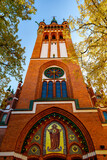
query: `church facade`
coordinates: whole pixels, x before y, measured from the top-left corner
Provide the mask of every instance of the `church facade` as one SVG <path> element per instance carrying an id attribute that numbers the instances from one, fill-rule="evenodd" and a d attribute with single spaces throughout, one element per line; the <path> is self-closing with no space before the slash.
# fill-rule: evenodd
<path id="1" fill-rule="evenodd" d="M 95 108 L 95 103 L 96 99 L 91 87 L 87 89 L 87 88 L 82 75 L 75 52 L 70 35 L 69 27 L 67 21 L 63 21 L 62 24 L 58 24 L 54 17 L 49 25 L 45 24 L 45 22 L 40 22 L 37 34 L 37 38 L 31 58 L 23 86 L 21 86 L 21 81 L 19 84 L 15 95 L 10 106 L 3 110 L 0 110 L 0 159 L 3 160 L 49 160 L 96 160 L 107 160 L 107 109 L 103 107 L 104 108 Z M 73 57 L 74 60 L 70 59 Z"/>

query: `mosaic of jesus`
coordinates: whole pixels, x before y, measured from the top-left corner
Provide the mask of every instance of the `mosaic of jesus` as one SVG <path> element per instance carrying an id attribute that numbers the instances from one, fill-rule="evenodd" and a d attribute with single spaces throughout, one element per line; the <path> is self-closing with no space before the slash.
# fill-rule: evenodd
<path id="1" fill-rule="evenodd" d="M 60 125 L 56 122 L 57 123 L 53 122 L 55 123 L 51 123 L 46 130 L 46 151 L 47 155 L 49 153 L 57 152 L 55 153 L 63 153 L 64 145 L 64 140 L 63 129 L 61 125 Z"/>

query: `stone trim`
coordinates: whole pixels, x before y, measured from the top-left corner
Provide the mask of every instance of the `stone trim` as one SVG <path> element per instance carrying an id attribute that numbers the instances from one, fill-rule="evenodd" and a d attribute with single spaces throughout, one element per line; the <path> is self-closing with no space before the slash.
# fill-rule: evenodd
<path id="1" fill-rule="evenodd" d="M 96 152 L 91 152 L 85 155 L 83 155 L 83 159 L 88 159 L 86 158 L 92 157 L 96 155 Z"/>
<path id="2" fill-rule="evenodd" d="M 96 150 L 93 152 L 91 152 L 85 155 L 83 155 L 83 159 L 86 159 L 92 157 L 96 155 L 97 155 L 101 154 L 99 155 L 107 154 L 107 150 Z"/>
<path id="3" fill-rule="evenodd" d="M 15 97 L 12 99 L 19 100 L 17 99 L 19 98 Z"/>
<path id="4" fill-rule="evenodd" d="M 96 150 L 96 152 L 95 150 L 96 154 L 107 154 L 107 150 Z"/>
<path id="5" fill-rule="evenodd" d="M 77 111 L 75 101 L 60 101 L 54 102 L 56 101 L 51 102 L 53 101 L 49 102 L 48 100 L 48 102 L 44 101 L 45 102 L 33 102 L 33 107 L 32 111 L 12 111 L 12 114 L 31 114 L 36 113 L 36 105 L 39 104 L 54 104 L 52 105 L 57 104 L 65 104 L 63 103 L 68 104 L 72 104 L 74 114 L 75 113 L 79 113 L 83 112 L 81 113 L 86 112 L 90 112 L 88 113 L 93 112 L 98 112 L 97 109 L 93 110 L 92 108 L 92 111 L 90 107 L 90 109 L 84 109 L 80 110 L 78 109 Z"/>
<path id="6" fill-rule="evenodd" d="M 19 153 L 11 152 L 0 152 L 0 156 L 13 156 L 17 158 L 19 158 L 23 160 L 27 160 L 27 157 Z"/>
<path id="7" fill-rule="evenodd" d="M 105 127 L 106 126 L 107 128 L 107 123 L 104 124 L 103 122 L 102 126 Z"/>
<path id="8" fill-rule="evenodd" d="M 2 129 L 9 127 L 7 125 L 5 126 L 0 126 L 0 128 L 4 128 Z"/>
<path id="9" fill-rule="evenodd" d="M 0 152 L 0 155 L 1 157 L 6 156 L 13 156 L 19 158 L 21 158 L 23 160 L 27 160 L 27 157 L 21 154 L 13 152 Z M 102 155 L 103 154 L 107 154 L 107 150 L 95 150 L 95 152 L 91 152 L 85 155 L 84 154 L 82 158 L 85 159 L 92 157 L 99 154 Z"/>
<path id="10" fill-rule="evenodd" d="M 1 109 L 0 110 L 2 112 L 7 113 L 12 110 L 14 109 L 11 108 L 9 109 L 3 109 L 5 110 Z"/>

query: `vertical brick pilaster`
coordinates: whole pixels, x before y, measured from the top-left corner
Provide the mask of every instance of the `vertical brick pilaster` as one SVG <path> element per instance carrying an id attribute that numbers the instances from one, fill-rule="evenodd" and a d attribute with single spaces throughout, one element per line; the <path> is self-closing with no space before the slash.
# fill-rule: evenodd
<path id="1" fill-rule="evenodd" d="M 58 30 L 57 33 L 57 52 L 58 58 L 61 56 L 60 53 L 59 41 Z"/>
<path id="2" fill-rule="evenodd" d="M 49 37 L 48 50 L 48 58 L 50 58 L 51 46 L 51 30 L 49 33 Z"/>

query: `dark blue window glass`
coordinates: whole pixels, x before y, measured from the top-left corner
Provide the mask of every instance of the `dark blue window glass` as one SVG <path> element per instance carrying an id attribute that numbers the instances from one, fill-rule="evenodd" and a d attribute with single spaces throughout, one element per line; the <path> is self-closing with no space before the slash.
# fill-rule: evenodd
<path id="1" fill-rule="evenodd" d="M 62 97 L 67 97 L 67 93 L 66 82 L 64 81 L 62 81 Z"/>
<path id="2" fill-rule="evenodd" d="M 42 98 L 46 98 L 47 92 L 47 83 L 48 82 L 44 81 L 42 87 Z"/>
<path id="3" fill-rule="evenodd" d="M 53 82 L 51 80 L 48 84 L 48 98 L 52 98 L 53 96 Z"/>
<path id="4" fill-rule="evenodd" d="M 103 112 L 105 119 L 106 121 L 107 119 L 107 112 Z"/>
<path id="5" fill-rule="evenodd" d="M 56 97 L 61 97 L 61 93 L 60 82 L 58 80 L 56 83 Z"/>

